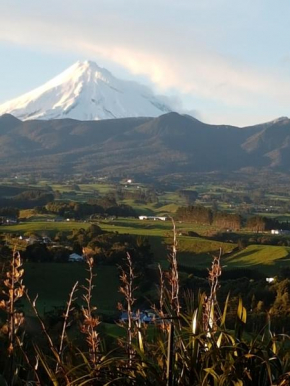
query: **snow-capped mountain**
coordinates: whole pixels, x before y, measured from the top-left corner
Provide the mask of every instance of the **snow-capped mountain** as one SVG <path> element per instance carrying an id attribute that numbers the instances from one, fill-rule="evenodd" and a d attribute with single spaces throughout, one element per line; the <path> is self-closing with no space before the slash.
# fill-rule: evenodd
<path id="1" fill-rule="evenodd" d="M 5 113 L 9 113 L 22 120 L 37 119 L 50 120 L 48 119 L 71 118 L 81 120 L 97 120 L 114 118 L 133 117 L 156 117 L 172 110 L 169 106 L 155 96 L 149 88 L 135 82 L 126 81 L 115 78 L 108 70 L 100 67 L 95 63 L 90 61 L 79 62 L 79 61 L 51 80 L 43 85 L 19 97 L 0 105 L 0 116 Z"/>

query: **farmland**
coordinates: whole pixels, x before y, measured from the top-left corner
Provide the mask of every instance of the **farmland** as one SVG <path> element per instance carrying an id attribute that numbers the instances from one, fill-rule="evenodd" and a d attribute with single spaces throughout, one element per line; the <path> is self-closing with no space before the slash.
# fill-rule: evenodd
<path id="1" fill-rule="evenodd" d="M 65 306 L 69 294 L 74 284 L 77 282 L 79 283 L 79 290 L 77 294 L 78 302 L 82 304 L 82 296 L 84 292 L 81 287 L 86 285 L 86 277 L 88 276 L 85 264 L 76 263 L 72 264 L 52 263 L 28 263 L 24 265 L 25 275 L 24 283 L 29 289 L 30 298 L 34 299 L 38 294 L 37 306 L 41 315 L 55 307 Z M 117 301 L 120 300 L 120 295 L 118 295 L 119 281 L 119 273 L 116 267 L 103 266 L 95 271 L 96 275 L 94 282 L 93 295 L 94 303 L 98 308 L 98 313 L 113 314 L 117 314 Z M 26 303 L 26 312 L 31 313 L 30 307 Z"/>
<path id="2" fill-rule="evenodd" d="M 26 243 L 18 238 L 35 234 L 49 237 L 53 240 L 61 234 L 67 241 L 65 245 L 72 245 L 71 235 L 86 232 L 94 224 L 104 232 L 116 235 L 130 235 L 144 239 L 148 239 L 153 257 L 151 268 L 156 270 L 159 263 L 165 271 L 168 267 L 168 257 L 173 239 L 172 224 L 170 217 L 175 218 L 178 207 L 188 205 L 194 191 L 197 198 L 195 204 L 218 208 L 229 213 L 244 210 L 245 219 L 250 216 L 249 208 L 257 214 L 288 221 L 289 215 L 286 206 L 282 209 L 282 203 L 288 205 L 288 196 L 283 193 L 282 187 L 277 186 L 275 191 L 261 194 L 256 203 L 249 204 L 241 203 L 241 197 L 251 194 L 250 187 L 242 184 L 200 183 L 180 189 L 155 188 L 140 182 L 127 184 L 125 180 L 118 183 L 106 181 L 81 182 L 77 181 L 69 181 L 65 183 L 55 183 L 45 180 L 30 184 L 24 179 L 19 179 L 17 184 L 5 182 L 0 187 L 5 193 L 5 199 L 12 197 L 15 191 L 20 193 L 26 190 L 43 189 L 44 192 L 52 192 L 56 203 L 69 203 L 104 202 L 105 197 L 114 198 L 118 204 L 130 206 L 138 215 L 167 216 L 167 221 L 140 220 L 132 217 L 123 217 L 110 215 L 93 218 L 86 216 L 79 218 L 73 218 L 73 214 L 68 218 L 32 207 L 20 209 L 19 216 L 20 222 L 11 226 L 3 224 L 1 228 L 2 240 L 10 246 L 25 250 Z M 205 271 L 211 266 L 212 255 L 216 255 L 222 250 L 222 263 L 224 272 L 234 269 L 248 269 L 258 271 L 270 276 L 280 275 L 281 270 L 289 266 L 290 247 L 286 245 L 279 245 L 287 242 L 287 237 L 280 240 L 271 236 L 268 232 L 257 233 L 245 228 L 231 232 L 216 225 L 189 221 L 181 221 L 177 219 L 175 223 L 177 236 L 178 262 L 180 267 L 181 279 L 184 284 L 187 277 L 201 270 Z M 85 266 L 79 264 L 57 263 L 37 263 L 27 262 L 25 266 L 25 282 L 29 288 L 31 295 L 39 294 L 39 306 L 42 311 L 65 303 L 68 293 L 75 281 L 79 280 L 83 285 L 86 274 Z M 118 300 L 119 273 L 117 267 L 100 264 L 96 268 L 97 276 L 95 280 L 94 298 L 99 312 L 107 315 L 116 313 L 116 304 Z"/>
<path id="3" fill-rule="evenodd" d="M 178 260 L 181 265 L 193 268 L 205 268 L 209 267 L 211 260 L 211 254 L 216 253 L 221 248 L 224 254 L 228 254 L 235 250 L 238 244 L 234 243 L 221 242 L 205 237 L 192 237 L 184 235 L 189 231 L 193 231 L 201 234 L 215 231 L 209 227 L 198 226 L 188 223 L 177 223 L 176 226 L 178 238 Z M 119 219 L 104 221 L 98 221 L 97 223 L 104 231 L 115 232 L 122 234 L 130 234 L 149 238 L 156 262 L 166 262 L 169 248 L 172 241 L 172 226 L 171 222 L 142 221 L 133 219 L 124 219 Z M 251 245 L 244 250 L 232 253 L 229 257 L 225 257 L 225 264 L 228 268 L 240 268 L 244 267 L 262 270 L 275 274 L 283 266 L 287 265 L 289 261 L 287 257 L 290 252 L 290 248 L 287 247 L 263 245 Z M 39 233 L 52 236 L 59 232 L 63 232 L 67 233 L 77 229 L 87 229 L 91 224 L 87 222 L 55 222 L 34 221 L 10 226 L 2 226 L 1 230 L 5 233 L 25 234 L 30 233 Z"/>
<path id="4" fill-rule="evenodd" d="M 231 267 L 238 268 L 247 268 L 258 269 L 267 273 L 270 275 L 274 275 L 278 273 L 278 271 L 290 265 L 290 247 L 262 245 L 251 245 L 243 250 L 230 256 L 225 259 L 225 265 L 226 263 L 230 269 Z"/>

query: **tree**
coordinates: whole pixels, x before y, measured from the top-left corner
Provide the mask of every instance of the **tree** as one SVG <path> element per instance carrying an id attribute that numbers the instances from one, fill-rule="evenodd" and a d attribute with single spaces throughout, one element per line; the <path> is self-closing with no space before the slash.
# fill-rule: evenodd
<path id="1" fill-rule="evenodd" d="M 0 208 L 0 216 L 7 217 L 11 217 L 18 218 L 19 216 L 19 212 L 20 212 L 18 208 L 16 207 L 12 207 L 8 206 L 10 207 L 4 207 Z"/>
<path id="2" fill-rule="evenodd" d="M 36 243 L 27 246 L 26 249 L 23 254 L 23 258 L 26 260 L 34 262 L 47 262 L 52 261 L 52 256 L 50 252 L 45 244 Z"/>

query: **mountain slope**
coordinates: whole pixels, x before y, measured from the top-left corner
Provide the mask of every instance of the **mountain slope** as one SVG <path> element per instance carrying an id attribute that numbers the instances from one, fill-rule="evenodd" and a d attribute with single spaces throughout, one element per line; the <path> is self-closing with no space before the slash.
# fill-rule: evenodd
<path id="1" fill-rule="evenodd" d="M 261 126 L 261 130 L 251 136 L 242 144 L 242 148 L 247 151 L 248 154 L 257 159 L 257 166 L 267 165 L 274 168 L 290 168 L 290 120 L 285 117 L 278 119 Z"/>
<path id="2" fill-rule="evenodd" d="M 0 105 L 0 115 L 7 113 L 11 114 L 18 118 L 23 120 L 36 119 L 50 119 L 69 118 L 81 120 L 94 120 L 129 117 L 147 116 L 156 117 L 167 112 L 171 111 L 171 108 L 158 99 L 148 88 L 137 83 L 120 80 L 116 78 L 107 70 L 99 67 L 96 63 L 89 61 L 78 62 L 56 77 L 42 86 L 17 98 Z"/>
<path id="3" fill-rule="evenodd" d="M 128 118 L 93 121 L 81 121 L 69 119 L 43 120 L 28 120 L 23 122 L 9 115 L 0 117 L 0 152 L 1 174 L 14 173 L 86 173 L 101 175 L 121 176 L 122 174 L 155 176 L 175 173 L 184 174 L 194 172 L 230 172 L 251 168 L 257 171 L 263 169 L 290 173 L 290 121 L 286 119 L 251 127 L 242 128 L 220 125 L 209 125 L 187 116 L 183 116 L 176 113 L 168 113 L 156 118 Z"/>

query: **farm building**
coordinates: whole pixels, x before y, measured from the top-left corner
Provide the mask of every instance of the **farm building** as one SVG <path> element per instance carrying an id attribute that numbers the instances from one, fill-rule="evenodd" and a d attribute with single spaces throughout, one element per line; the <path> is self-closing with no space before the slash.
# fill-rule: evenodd
<path id="1" fill-rule="evenodd" d="M 149 216 L 141 215 L 140 217 L 139 215 L 139 220 L 147 220 L 162 221 L 166 221 L 167 219 L 167 217 L 153 216 Z"/>

